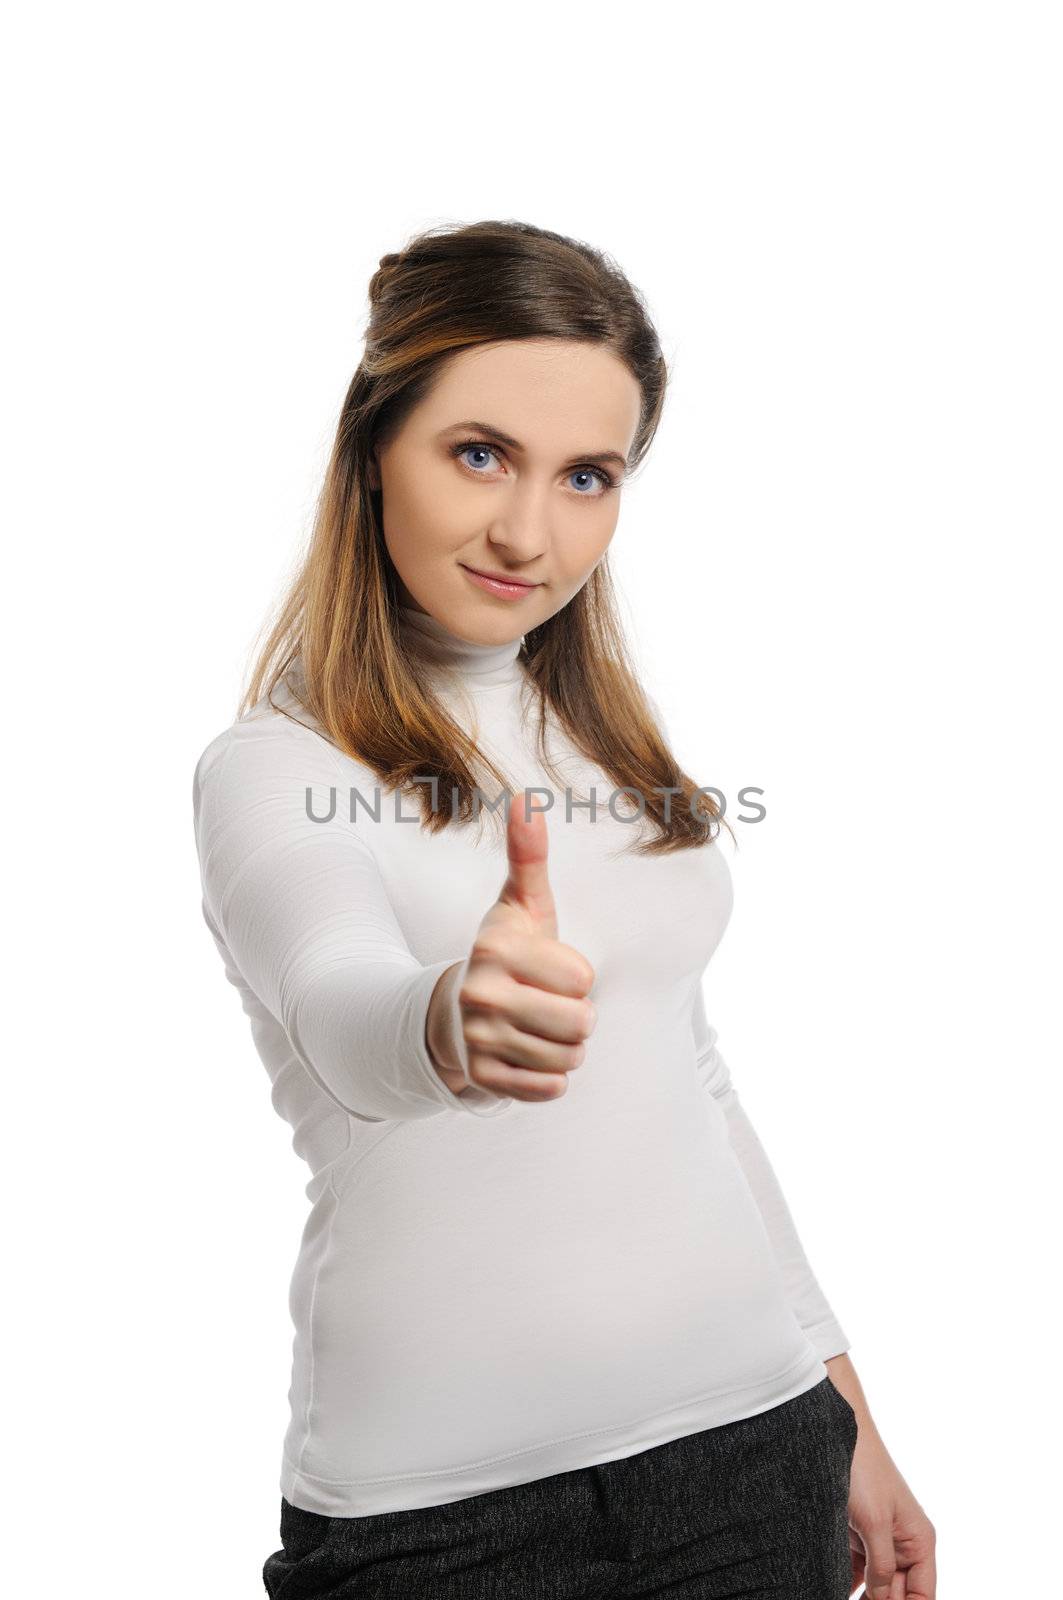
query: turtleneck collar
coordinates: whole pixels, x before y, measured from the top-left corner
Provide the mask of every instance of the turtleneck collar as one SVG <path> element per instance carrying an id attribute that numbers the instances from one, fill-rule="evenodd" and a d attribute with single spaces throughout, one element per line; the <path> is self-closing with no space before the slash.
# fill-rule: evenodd
<path id="1" fill-rule="evenodd" d="M 502 644 L 479 644 L 468 641 L 455 634 L 430 614 L 401 604 L 398 609 L 400 635 L 411 654 L 431 665 L 452 671 L 474 688 L 521 681 L 522 669 L 518 660 L 523 635 Z"/>

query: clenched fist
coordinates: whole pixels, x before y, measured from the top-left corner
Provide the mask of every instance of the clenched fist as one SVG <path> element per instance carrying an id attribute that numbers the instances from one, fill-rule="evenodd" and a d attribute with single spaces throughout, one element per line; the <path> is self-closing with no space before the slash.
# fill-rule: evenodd
<path id="1" fill-rule="evenodd" d="M 576 949 L 558 940 L 556 912 L 547 870 L 548 831 L 541 811 L 526 818 L 523 791 L 511 801 L 507 823 L 508 874 L 497 899 L 483 918 L 468 957 L 446 969 L 438 981 L 429 1008 L 425 1034 L 440 1077 L 455 1094 L 473 1085 L 499 1096 L 534 1102 L 556 1099 L 567 1090 L 567 1074 L 585 1060 L 584 1041 L 596 1025 L 596 1009 L 587 997 L 596 977 L 588 960 Z"/>

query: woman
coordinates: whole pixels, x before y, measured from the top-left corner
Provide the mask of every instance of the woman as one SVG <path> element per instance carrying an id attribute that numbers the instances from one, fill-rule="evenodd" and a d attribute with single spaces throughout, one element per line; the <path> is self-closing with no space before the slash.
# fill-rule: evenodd
<path id="1" fill-rule="evenodd" d="M 720 810 L 679 766 L 626 658 L 605 563 L 623 484 L 646 454 L 662 413 L 666 368 L 643 302 L 613 262 L 583 244 L 526 224 L 488 222 L 427 232 L 382 261 L 371 282 L 366 351 L 346 397 L 307 558 L 261 653 L 238 717 L 200 756 L 193 791 L 206 916 L 310 1178 L 311 1207 L 291 1285 L 295 1356 L 281 1472 L 281 1543 L 262 1570 L 270 1596 L 725 1595 L 847 1596 L 864 1575 L 874 1595 L 933 1595 L 933 1531 L 877 1435 L 840 1328 L 810 1269 L 766 1157 L 739 1103 L 701 1002 L 701 976 L 731 914 Z"/>

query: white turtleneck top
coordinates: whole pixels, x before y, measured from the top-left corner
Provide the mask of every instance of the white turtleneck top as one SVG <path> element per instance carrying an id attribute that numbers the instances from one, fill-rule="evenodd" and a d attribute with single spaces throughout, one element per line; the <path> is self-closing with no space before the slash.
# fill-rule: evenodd
<path id="1" fill-rule="evenodd" d="M 641 826 L 609 778 L 548 723 L 563 786 L 538 763 L 535 701 L 518 658 L 520 639 L 498 646 L 467 643 L 425 613 L 402 607 L 399 628 L 422 673 L 518 791 L 533 787 L 545 811 L 559 939 L 583 952 L 595 972 L 596 1027 L 562 1097 L 541 1104 L 501 1098 L 475 1087 L 455 1095 L 436 1073 L 425 1042 L 426 1010 L 440 973 L 465 957 L 507 874 L 503 830 L 489 818 L 427 834 L 415 800 L 386 791 L 374 773 L 327 741 L 297 697 L 298 673 L 264 700 L 209 743 L 196 764 L 193 799 L 205 918 L 242 1004 L 296 1152 L 309 1168 L 309 1210 L 289 1291 L 294 1356 L 279 1487 L 294 1506 L 343 1517 L 429 1506 L 620 1457 L 768 1409 L 802 1393 L 826 1376 L 825 1360 L 850 1346 L 810 1268 L 776 1177 L 735 1092 L 702 1001 L 702 974 L 730 919 L 733 882 L 719 841 L 652 859 L 629 853 Z"/>

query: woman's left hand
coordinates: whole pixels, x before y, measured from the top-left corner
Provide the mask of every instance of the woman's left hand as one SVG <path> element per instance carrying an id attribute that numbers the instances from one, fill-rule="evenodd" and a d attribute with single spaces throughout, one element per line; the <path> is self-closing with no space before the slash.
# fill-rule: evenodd
<path id="1" fill-rule="evenodd" d="M 853 1590 L 863 1581 L 868 1600 L 936 1600 L 936 1531 L 894 1463 L 872 1419 L 858 1377 L 846 1353 L 827 1362 L 829 1376 L 857 1413 L 858 1435 L 851 1466 L 848 1510 Z"/>

